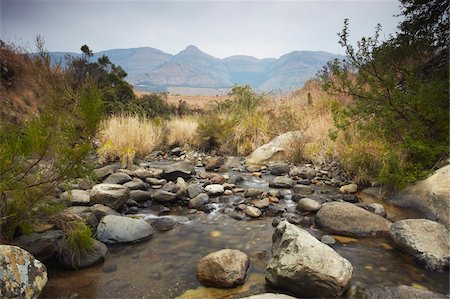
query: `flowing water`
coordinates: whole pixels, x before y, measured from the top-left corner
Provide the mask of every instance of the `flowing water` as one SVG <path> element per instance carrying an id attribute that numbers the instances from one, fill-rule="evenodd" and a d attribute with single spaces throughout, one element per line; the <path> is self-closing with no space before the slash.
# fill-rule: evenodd
<path id="1" fill-rule="evenodd" d="M 148 241 L 132 245 L 111 246 L 104 263 L 90 268 L 77 271 L 68 271 L 54 265 L 48 268 L 49 280 L 40 297 L 105 298 L 174 298 L 179 296 L 183 298 L 238 298 L 248 295 L 267 292 L 264 280 L 264 271 L 267 261 L 270 257 L 271 237 L 274 230 L 271 216 L 253 220 L 235 220 L 222 213 L 217 209 L 209 214 L 198 213 L 191 215 L 187 214 L 187 209 L 179 208 L 171 212 L 178 222 L 174 229 L 166 232 L 158 232 Z M 435 273 L 427 271 L 417 264 L 408 256 L 397 250 L 388 238 L 380 238 L 358 239 L 336 236 L 337 243 L 331 247 L 351 262 L 354 268 L 352 282 L 358 281 L 371 285 L 385 285 L 389 286 L 408 285 L 447 294 L 449 286 L 448 273 Z M 202 287 L 195 278 L 195 267 L 198 261 L 207 254 L 225 248 L 238 249 L 248 254 L 251 261 L 248 278 L 243 286 L 226 290 Z M 389 218 L 395 220 L 416 217 L 413 212 L 406 211 L 384 204 Z M 247 175 L 242 187 L 255 187 L 268 190 L 267 179 L 259 179 Z M 142 210 L 139 216 L 147 219 L 158 218 L 150 210 Z M 303 227 L 319 239 L 324 233 L 312 227 Z M 295 204 L 288 199 L 280 202 L 286 206 Z M 320 189 L 331 191 L 329 187 L 313 187 Z M 362 198 L 373 203 L 373 198 Z"/>

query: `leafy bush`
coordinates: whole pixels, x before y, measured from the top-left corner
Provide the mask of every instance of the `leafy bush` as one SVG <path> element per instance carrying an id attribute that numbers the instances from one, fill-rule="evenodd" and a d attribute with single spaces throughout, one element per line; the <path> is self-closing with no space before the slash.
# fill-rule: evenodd
<path id="1" fill-rule="evenodd" d="M 358 47 L 354 48 L 348 41 L 348 19 L 344 24 L 344 28 L 340 36 L 340 44 L 345 48 L 348 60 L 330 62 L 321 75 L 325 83 L 324 87 L 332 94 L 343 94 L 351 96 L 353 100 L 349 105 L 338 107 L 334 110 L 335 121 L 339 129 L 344 130 L 356 123 L 362 135 L 371 136 L 373 142 L 381 140 L 390 146 L 383 153 L 383 162 L 379 171 L 375 173 L 377 180 L 392 186 L 402 187 L 407 183 L 418 179 L 431 169 L 442 156 L 448 154 L 449 145 L 448 58 L 448 42 L 442 41 L 443 36 L 448 41 L 448 32 L 441 28 L 448 27 L 448 9 L 444 9 L 438 0 L 419 4 L 416 0 L 402 0 L 405 19 L 399 26 L 401 30 L 398 36 L 383 42 L 379 42 L 380 27 L 378 26 L 374 37 L 362 38 L 358 43 Z M 422 18 L 423 11 L 429 12 L 430 18 Z M 361 165 L 360 169 L 367 166 L 370 170 L 370 165 Z"/>

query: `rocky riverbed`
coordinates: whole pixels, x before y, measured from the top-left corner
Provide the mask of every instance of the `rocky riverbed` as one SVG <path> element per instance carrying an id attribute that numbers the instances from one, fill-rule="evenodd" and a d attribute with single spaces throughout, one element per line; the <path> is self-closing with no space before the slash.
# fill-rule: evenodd
<path id="1" fill-rule="evenodd" d="M 448 269 L 448 238 L 443 237 L 440 248 L 447 246 L 447 252 L 442 250 L 418 256 L 413 255 L 418 245 L 422 251 L 429 249 L 420 247 L 421 234 L 405 239 L 404 228 L 414 227 L 416 222 L 396 225 L 392 233 L 392 223 L 405 219 L 421 218 L 421 214 L 409 209 L 400 209 L 359 191 L 358 186 L 349 182 L 337 163 L 324 166 L 305 165 L 295 166 L 284 163 L 270 163 L 266 166 L 248 165 L 240 158 L 207 156 L 203 154 L 172 151 L 168 156 L 158 152 L 150 159 L 124 169 L 117 163 L 102 166 L 95 171 L 100 182 L 96 183 L 82 180 L 70 186 L 71 191 L 61 190 L 60 197 L 71 205 L 67 212 L 80 217 L 93 228 L 99 241 L 97 259 L 90 257 L 82 267 L 93 265 L 84 269 L 70 270 L 50 258 L 48 264 L 48 281 L 40 297 L 76 297 L 207 298 L 236 298 L 269 292 L 282 292 L 298 295 L 297 290 L 272 283 L 266 283 L 268 264 L 274 269 L 272 238 L 276 226 L 284 220 L 303 230 L 321 245 L 326 244 L 349 262 L 353 268 L 349 273 L 351 279 L 344 287 L 357 286 L 365 290 L 377 286 L 410 286 L 448 295 L 448 272 L 437 272 Z M 226 248 L 239 250 L 249 256 L 250 264 L 245 283 L 233 288 L 222 289 L 203 287 L 196 277 L 196 266 L 202 258 L 211 253 Z M 429 223 L 421 223 L 414 231 L 426 230 Z M 30 240 L 22 240 L 22 247 L 32 247 Z M 58 235 L 56 230 L 50 230 L 44 233 Z M 108 245 L 106 257 L 103 243 Z M 387 291 L 381 288 L 377 294 Z"/>

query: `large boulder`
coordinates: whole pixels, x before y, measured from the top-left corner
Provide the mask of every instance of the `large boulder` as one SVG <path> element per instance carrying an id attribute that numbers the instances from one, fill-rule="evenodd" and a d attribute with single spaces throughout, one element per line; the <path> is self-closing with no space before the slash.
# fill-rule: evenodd
<path id="1" fill-rule="evenodd" d="M 70 205 L 89 205 L 90 203 L 90 193 L 84 190 L 77 189 L 73 189 L 73 190 L 66 191 L 61 194 L 60 199 L 66 203 Z"/>
<path id="2" fill-rule="evenodd" d="M 434 292 L 428 290 L 420 289 L 405 285 L 395 286 L 368 286 L 358 283 L 353 286 L 346 292 L 345 297 L 347 299 L 426 299 L 449 299 L 446 295 Z"/>
<path id="3" fill-rule="evenodd" d="M 133 243 L 141 241 L 149 238 L 154 234 L 153 230 L 150 225 L 145 221 L 141 219 L 135 219 L 127 217 L 121 216 L 108 215 L 102 218 L 97 228 L 96 238 L 102 242 L 110 244 L 119 243 Z"/>
<path id="4" fill-rule="evenodd" d="M 433 221 L 425 219 L 408 219 L 404 220 L 398 221 L 391 226 L 390 235 L 395 244 L 404 251 L 412 255 L 421 263 L 425 265 L 428 269 L 436 271 L 442 271 L 449 268 L 450 252 L 449 231 L 442 225 Z"/>
<path id="5" fill-rule="evenodd" d="M 265 164 L 272 161 L 278 161 L 286 159 L 286 148 L 291 145 L 289 144 L 297 138 L 301 138 L 301 131 L 292 131 L 281 135 L 275 138 L 270 142 L 259 147 L 253 151 L 250 155 L 246 157 L 246 164 L 256 164 L 260 165 Z"/>
<path id="6" fill-rule="evenodd" d="M 419 210 L 423 213 L 425 218 L 438 221 L 444 225 L 449 229 L 450 225 L 450 164 L 436 171 L 433 175 L 422 181 L 405 189 L 405 190 L 393 198 L 393 203 L 400 206 L 415 208 Z"/>
<path id="7" fill-rule="evenodd" d="M 391 222 L 380 216 L 370 212 L 353 204 L 344 202 L 333 202 L 324 204 L 321 209 L 317 212 L 315 220 L 318 227 L 328 232 L 343 235 L 360 237 L 388 234 Z"/>
<path id="8" fill-rule="evenodd" d="M 30 235 L 23 235 L 18 238 L 14 243 L 26 250 L 35 257 L 40 260 L 44 261 L 52 257 L 57 253 L 58 245 L 59 241 L 61 241 L 63 237 L 63 232 L 60 230 L 51 230 L 40 233 L 33 233 Z"/>
<path id="9" fill-rule="evenodd" d="M 92 239 L 93 243 L 93 248 L 89 250 L 81 249 L 75 251 L 69 247 L 63 240 L 60 244 L 59 253 L 59 261 L 61 265 L 69 269 L 79 269 L 89 267 L 103 262 L 107 253 L 107 248 L 105 244 L 94 239 Z"/>
<path id="10" fill-rule="evenodd" d="M 198 279 L 200 283 L 206 286 L 223 288 L 232 287 L 244 283 L 250 263 L 249 257 L 244 253 L 238 250 L 224 249 L 209 254 L 201 259 L 197 265 L 196 270 L 197 279 Z"/>
<path id="11" fill-rule="evenodd" d="M 37 298 L 47 282 L 47 273 L 46 268 L 40 261 L 36 259 L 28 252 L 16 246 L 4 245 L 0 245 L 0 298 Z"/>
<path id="12" fill-rule="evenodd" d="M 175 180 L 179 177 L 181 177 L 185 179 L 189 178 L 191 175 L 195 173 L 195 171 L 194 167 L 192 163 L 188 161 L 183 161 L 179 162 L 173 163 L 164 167 L 161 177 L 166 179 L 169 180 Z"/>
<path id="13" fill-rule="evenodd" d="M 130 196 L 130 192 L 128 188 L 118 184 L 96 184 L 92 189 L 90 195 L 90 199 L 91 203 L 96 204 L 102 204 L 116 210 L 123 206 L 126 203 Z"/>
<path id="14" fill-rule="evenodd" d="M 353 268 L 349 261 L 342 257 L 330 247 L 322 243 L 311 235 L 306 231 L 286 221 L 282 221 L 276 228 L 273 235 L 272 256 L 266 268 L 266 282 L 270 285 L 287 291 L 302 298 L 306 297 L 323 298 L 333 298 L 341 296 L 346 289 L 352 276 Z"/>

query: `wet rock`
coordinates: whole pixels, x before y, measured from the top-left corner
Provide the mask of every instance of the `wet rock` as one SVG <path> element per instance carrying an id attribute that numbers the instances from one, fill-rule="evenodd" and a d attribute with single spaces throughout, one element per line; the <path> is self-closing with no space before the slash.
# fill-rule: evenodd
<path id="1" fill-rule="evenodd" d="M 108 184 L 123 184 L 127 182 L 132 181 L 132 179 L 128 174 L 121 172 L 117 172 L 110 175 L 105 179 L 104 178 L 103 183 Z"/>
<path id="2" fill-rule="evenodd" d="M 210 195 L 219 195 L 224 193 L 224 187 L 222 185 L 218 184 L 212 184 L 207 186 L 203 189 Z"/>
<path id="3" fill-rule="evenodd" d="M 138 203 L 144 202 L 152 199 L 152 192 L 140 190 L 133 190 L 131 191 L 130 192 L 130 199 L 135 201 Z"/>
<path id="4" fill-rule="evenodd" d="M 407 219 L 405 220 L 397 221 L 391 226 L 390 233 L 391 238 L 399 248 L 412 255 L 427 268 L 434 271 L 443 271 L 449 268 L 450 253 L 449 250 L 450 246 L 449 235 L 449 231 L 442 225 L 433 221 L 425 219 Z"/>
<path id="5" fill-rule="evenodd" d="M 207 171 L 212 171 L 220 168 L 224 165 L 225 161 L 225 159 L 224 158 L 220 156 L 216 156 L 207 160 L 205 167 Z"/>
<path id="6" fill-rule="evenodd" d="M 4 245 L 0 245 L 0 297 L 5 298 L 37 298 L 47 282 L 47 273 L 46 268 L 40 261 L 36 259 L 28 252 L 16 246 Z"/>
<path id="7" fill-rule="evenodd" d="M 123 206 L 129 198 L 130 194 L 129 189 L 121 185 L 115 184 L 98 184 L 93 187 L 90 193 L 90 199 L 91 203 L 96 204 L 102 204 L 116 210 Z"/>
<path id="8" fill-rule="evenodd" d="M 260 209 L 254 207 L 248 206 L 247 206 L 245 210 L 245 214 L 253 218 L 255 218 L 260 217 L 262 213 Z"/>
<path id="9" fill-rule="evenodd" d="M 290 223 L 295 225 L 299 225 L 302 221 L 302 217 L 300 215 L 292 213 L 283 213 L 282 216 L 284 218 Z"/>
<path id="10" fill-rule="evenodd" d="M 261 166 L 257 165 L 247 165 L 246 168 L 247 171 L 251 173 L 258 172 L 262 171 L 261 170 Z"/>
<path id="11" fill-rule="evenodd" d="M 170 217 L 164 217 L 156 220 L 151 223 L 151 226 L 155 229 L 159 231 L 167 231 L 173 229 L 177 223 L 176 220 Z"/>
<path id="12" fill-rule="evenodd" d="M 42 261 L 44 261 L 52 257 L 57 253 L 58 243 L 63 237 L 63 232 L 60 230 L 51 230 L 40 233 L 33 233 L 30 235 L 23 235 L 16 239 L 14 243 L 31 254 L 36 258 Z"/>
<path id="13" fill-rule="evenodd" d="M 235 219 L 236 220 L 244 220 L 245 218 L 245 214 L 242 213 L 237 211 L 231 211 L 226 214 L 231 218 Z"/>
<path id="14" fill-rule="evenodd" d="M 211 176 L 210 180 L 211 184 L 223 184 L 227 181 L 226 180 L 223 176 L 216 174 L 215 174 Z"/>
<path id="15" fill-rule="evenodd" d="M 272 222 L 272 226 L 275 227 L 277 227 L 280 222 L 286 219 L 279 218 L 277 217 L 278 218 L 273 218 Z"/>
<path id="16" fill-rule="evenodd" d="M 204 191 L 202 186 L 198 184 L 192 184 L 187 187 L 187 194 L 190 199 L 194 198 L 201 193 L 205 192 Z"/>
<path id="17" fill-rule="evenodd" d="M 250 265 L 250 261 L 247 255 L 239 250 L 224 249 L 209 254 L 201 259 L 197 265 L 196 270 L 196 274 L 197 278 L 201 284 L 211 287 L 226 288 L 235 286 L 244 283 L 247 276 L 247 271 Z"/>
<path id="18" fill-rule="evenodd" d="M 206 204 L 209 202 L 209 196 L 205 193 L 199 193 L 195 198 L 191 199 L 190 199 L 188 204 L 189 208 L 193 208 L 197 209 Z"/>
<path id="19" fill-rule="evenodd" d="M 340 297 L 347 287 L 352 276 L 353 268 L 349 261 L 342 257 L 330 247 L 322 243 L 311 235 L 306 231 L 291 224 L 286 221 L 282 221 L 276 228 L 273 236 L 272 253 L 272 258 L 270 259 L 266 268 L 266 282 L 270 285 L 274 287 L 286 290 L 300 297 L 312 297 L 333 298 Z"/>
<path id="20" fill-rule="evenodd" d="M 242 176 L 238 175 L 231 175 L 228 181 L 232 184 L 236 184 L 240 183 L 244 181 L 244 178 Z"/>
<path id="21" fill-rule="evenodd" d="M 183 161 L 171 164 L 164 167 L 163 172 L 161 176 L 166 179 L 169 180 L 175 180 L 179 177 L 186 179 L 192 176 L 195 172 L 195 171 L 194 167 L 192 163 L 188 161 Z"/>
<path id="22" fill-rule="evenodd" d="M 383 205 L 376 203 L 371 203 L 366 206 L 369 211 L 373 213 L 383 217 L 386 218 L 387 216 L 386 212 Z"/>
<path id="23" fill-rule="evenodd" d="M 96 238 L 101 241 L 105 243 L 111 244 L 118 243 L 133 243 L 141 241 L 147 239 L 153 235 L 153 231 L 150 225 L 145 221 L 141 219 L 134 219 L 129 217 L 108 215 L 102 218 L 97 228 Z"/>
<path id="24" fill-rule="evenodd" d="M 271 217 L 275 217 L 274 216 L 283 214 L 285 212 L 285 208 L 280 205 L 275 205 L 273 204 L 268 206 L 265 211 L 265 214 Z"/>
<path id="25" fill-rule="evenodd" d="M 342 196 L 342 200 L 346 202 L 353 203 L 357 203 L 359 202 L 359 198 L 356 196 L 352 194 L 345 194 Z"/>
<path id="26" fill-rule="evenodd" d="M 241 298 L 244 299 L 296 299 L 296 297 L 289 296 L 289 295 L 273 293 L 263 293 L 265 294 L 252 295 L 252 296 Z"/>
<path id="27" fill-rule="evenodd" d="M 130 190 L 143 190 L 143 191 L 147 190 L 147 184 L 139 178 L 133 178 L 132 181 L 126 182 L 123 186 L 128 188 Z"/>
<path id="28" fill-rule="evenodd" d="M 295 184 L 295 183 L 290 177 L 286 176 L 276 176 L 270 183 L 269 181 L 269 186 L 275 188 L 292 188 Z"/>
<path id="29" fill-rule="evenodd" d="M 63 266 L 69 269 L 79 269 L 89 267 L 103 262 L 105 257 L 107 253 L 107 248 L 105 244 L 94 239 L 92 239 L 94 246 L 92 250 L 88 251 L 82 250 L 78 253 L 76 253 L 66 245 L 64 241 L 62 241 L 60 246 L 59 253 L 59 263 Z"/>
<path id="30" fill-rule="evenodd" d="M 89 212 L 83 212 L 85 213 L 81 213 L 80 216 L 86 225 L 95 230 L 99 222 L 95 215 L 93 213 Z"/>
<path id="31" fill-rule="evenodd" d="M 203 205 L 198 208 L 197 210 L 202 211 L 206 213 L 209 213 L 217 209 L 217 205 L 212 203 L 208 203 L 208 204 Z"/>
<path id="32" fill-rule="evenodd" d="M 343 202 L 333 202 L 324 204 L 320 210 L 316 213 L 316 223 L 318 227 L 328 232 L 342 235 L 353 236 L 358 236 L 362 237 L 367 236 L 372 236 L 386 234 L 389 230 L 391 223 L 383 217 L 374 214 L 364 209 L 349 203 Z"/>
<path id="33" fill-rule="evenodd" d="M 176 198 L 176 194 L 174 193 L 163 190 L 158 190 L 152 194 L 152 199 L 158 202 L 162 203 L 174 201 Z"/>
<path id="34" fill-rule="evenodd" d="M 277 176 L 282 175 L 288 174 L 290 170 L 290 166 L 286 163 L 276 163 L 268 166 L 268 169 L 269 173 Z"/>
<path id="35" fill-rule="evenodd" d="M 298 184 L 297 184 L 293 187 L 293 191 L 296 193 L 306 194 L 310 194 L 314 193 L 314 189 L 310 186 Z"/>
<path id="36" fill-rule="evenodd" d="M 396 286 L 367 286 L 357 283 L 348 290 L 345 294 L 345 299 L 413 299 L 444 299 L 449 298 L 445 295 L 427 290 L 419 289 L 409 286 L 404 285 Z"/>
<path id="37" fill-rule="evenodd" d="M 114 173 L 118 168 L 117 166 L 117 168 L 110 165 L 108 165 L 101 168 L 95 169 L 93 171 L 94 175 L 100 180 L 102 180 L 108 176 Z"/>
<path id="38" fill-rule="evenodd" d="M 114 264 L 110 265 L 104 265 L 102 269 L 102 272 L 105 273 L 111 273 L 116 272 L 118 267 L 117 268 L 117 264 Z"/>
<path id="39" fill-rule="evenodd" d="M 262 209 L 268 207 L 270 204 L 269 198 L 265 198 L 257 201 L 253 201 L 252 204 L 256 207 L 260 209 Z"/>
<path id="40" fill-rule="evenodd" d="M 337 242 L 336 241 L 332 236 L 328 235 L 323 235 L 321 238 L 321 242 L 328 245 L 333 245 Z"/>
<path id="41" fill-rule="evenodd" d="M 304 195 L 297 194 L 293 194 L 291 198 L 292 201 L 297 202 L 301 200 L 302 198 L 306 198 L 305 197 Z"/>
<path id="42" fill-rule="evenodd" d="M 297 206 L 297 210 L 307 212 L 316 212 L 321 208 L 321 204 L 314 200 L 309 198 L 303 198 L 299 200 Z"/>
<path id="43" fill-rule="evenodd" d="M 244 197 L 249 197 L 253 198 L 260 197 L 264 192 L 264 191 L 259 189 L 253 188 L 249 188 L 244 191 Z"/>
<path id="44" fill-rule="evenodd" d="M 342 194 L 347 194 L 356 193 L 358 188 L 357 184 L 352 183 L 352 184 L 345 185 L 341 187 L 340 186 L 339 192 L 344 193 Z"/>
<path id="45" fill-rule="evenodd" d="M 89 205 L 90 203 L 90 193 L 84 190 L 83 190 L 73 189 L 75 190 L 66 191 L 61 194 L 60 199 L 70 205 Z"/>
<path id="46" fill-rule="evenodd" d="M 100 204 L 96 204 L 93 206 L 89 207 L 86 211 L 93 213 L 96 217 L 99 222 L 104 216 L 111 215 L 121 215 L 116 211 L 107 206 Z"/>

